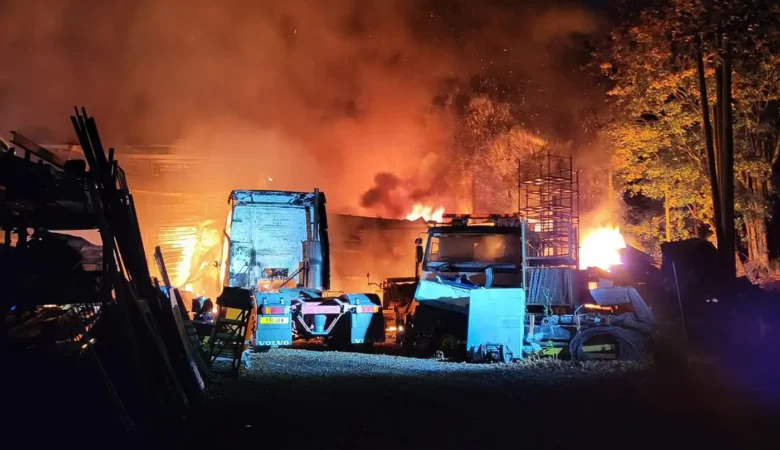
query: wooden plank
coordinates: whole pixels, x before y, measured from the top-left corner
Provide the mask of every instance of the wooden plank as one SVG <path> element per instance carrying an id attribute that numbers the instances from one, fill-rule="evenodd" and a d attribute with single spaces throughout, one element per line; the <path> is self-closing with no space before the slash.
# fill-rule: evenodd
<path id="1" fill-rule="evenodd" d="M 47 149 L 39 145 L 17 131 L 11 131 L 13 137 L 11 143 L 34 154 L 41 159 L 59 168 L 64 168 L 65 160 Z"/>

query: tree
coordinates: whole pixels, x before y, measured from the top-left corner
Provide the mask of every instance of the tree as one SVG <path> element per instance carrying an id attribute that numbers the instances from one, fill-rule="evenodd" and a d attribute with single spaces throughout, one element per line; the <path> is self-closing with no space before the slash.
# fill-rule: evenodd
<path id="1" fill-rule="evenodd" d="M 640 195 L 662 202 L 671 216 L 695 219 L 707 225 L 712 225 L 712 206 L 708 199 L 704 148 L 700 133 L 696 73 L 689 58 L 684 55 L 675 55 L 674 43 L 667 39 L 667 25 L 662 18 L 657 18 L 649 14 L 643 14 L 639 24 L 620 29 L 612 34 L 606 54 L 601 54 L 601 69 L 614 81 L 614 88 L 607 93 L 613 98 L 614 119 L 605 129 L 615 148 L 611 167 L 622 183 L 623 189 L 632 195 Z M 690 221 L 681 219 L 676 221 L 679 226 L 667 231 L 672 238 L 693 234 L 695 230 L 678 227 Z M 642 234 L 653 235 L 657 230 L 639 230 Z M 654 221 L 643 221 L 653 227 Z"/>
<path id="2" fill-rule="evenodd" d="M 509 103 L 496 100 L 484 95 L 471 98 L 464 122 L 464 126 L 461 151 L 458 158 L 461 173 L 467 174 L 472 184 L 471 189 L 479 212 L 512 212 L 517 210 L 517 198 L 518 170 L 533 170 L 536 166 L 531 164 L 518 168 L 518 163 L 522 160 L 527 162 L 529 158 L 554 145 L 547 139 L 520 126 Z"/>
<path id="3" fill-rule="evenodd" d="M 507 170 L 516 171 L 516 161 L 501 159 L 499 151 L 490 151 L 494 143 L 503 139 L 518 125 L 517 114 L 519 104 L 513 102 L 516 96 L 508 96 L 504 87 L 492 79 L 474 77 L 467 87 L 454 81 L 438 99 L 437 103 L 441 110 L 452 117 L 452 145 L 448 156 L 450 179 L 458 181 L 457 186 L 451 186 L 461 200 L 462 208 L 472 212 L 476 210 L 493 212 L 507 208 L 511 201 L 511 194 L 516 183 L 507 183 Z M 496 173 L 503 174 L 496 177 Z"/>
<path id="4" fill-rule="evenodd" d="M 614 119 L 608 128 L 608 133 L 616 148 L 614 167 L 628 192 L 662 201 L 673 216 L 681 217 L 671 234 L 680 237 L 703 225 L 714 231 L 712 199 L 709 184 L 702 104 L 698 89 L 697 52 L 702 48 L 707 98 L 710 104 L 716 102 L 714 69 L 721 55 L 714 43 L 714 36 L 729 35 L 734 51 L 733 99 L 735 155 L 736 211 L 742 228 L 749 259 L 755 265 L 766 268 L 769 264 L 767 239 L 768 203 L 775 191 L 772 175 L 777 169 L 779 125 L 777 112 L 779 96 L 778 61 L 780 38 L 780 7 L 769 1 L 702 2 L 691 0 L 670 0 L 659 6 L 647 7 L 632 15 L 624 10 L 621 23 L 595 54 L 595 60 L 613 83 L 611 107 Z"/>

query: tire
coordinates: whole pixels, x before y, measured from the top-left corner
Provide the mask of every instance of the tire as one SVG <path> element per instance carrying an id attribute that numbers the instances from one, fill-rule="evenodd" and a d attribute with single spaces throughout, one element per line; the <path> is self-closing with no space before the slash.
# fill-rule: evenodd
<path id="1" fill-rule="evenodd" d="M 450 358 L 456 355 L 458 348 L 458 339 L 454 335 L 447 333 L 440 334 L 437 339 L 436 350 L 441 350 L 445 357 Z"/>

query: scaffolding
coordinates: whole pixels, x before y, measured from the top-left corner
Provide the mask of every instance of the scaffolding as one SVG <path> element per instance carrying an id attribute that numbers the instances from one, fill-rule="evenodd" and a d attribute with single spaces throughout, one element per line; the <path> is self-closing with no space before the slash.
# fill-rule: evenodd
<path id="1" fill-rule="evenodd" d="M 578 174 L 573 168 L 571 157 L 552 154 L 549 150 L 525 160 L 518 160 L 518 186 L 519 190 L 518 209 L 527 222 L 529 230 L 533 232 L 533 239 L 529 239 L 526 260 L 528 266 L 556 267 L 565 266 L 576 268 L 578 263 L 579 235 L 579 207 Z"/>

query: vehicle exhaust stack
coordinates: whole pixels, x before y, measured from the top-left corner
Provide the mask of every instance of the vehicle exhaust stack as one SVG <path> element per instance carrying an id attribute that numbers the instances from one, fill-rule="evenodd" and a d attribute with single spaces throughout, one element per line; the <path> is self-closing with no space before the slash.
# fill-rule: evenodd
<path id="1" fill-rule="evenodd" d="M 323 259 L 322 244 L 319 233 L 320 227 L 319 218 L 320 192 L 318 188 L 314 188 L 314 203 L 312 207 L 312 229 L 311 238 L 306 240 L 304 244 L 304 255 L 306 263 L 306 286 L 321 291 L 323 288 L 323 280 L 322 273 Z"/>

